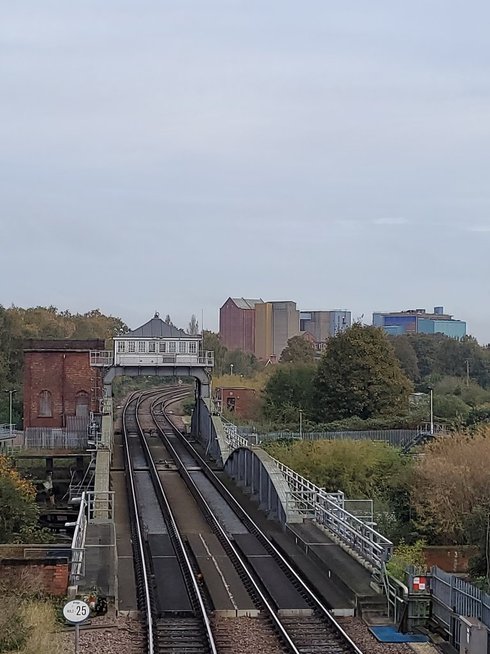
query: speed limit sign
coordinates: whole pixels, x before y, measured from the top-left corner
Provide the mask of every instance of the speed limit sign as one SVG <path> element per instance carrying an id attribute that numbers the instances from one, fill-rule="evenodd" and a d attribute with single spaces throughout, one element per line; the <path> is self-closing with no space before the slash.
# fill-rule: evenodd
<path id="1" fill-rule="evenodd" d="M 66 603 L 63 609 L 63 614 L 66 620 L 74 624 L 77 624 L 82 622 L 89 618 L 90 613 L 90 609 L 87 603 L 83 601 L 79 600 L 73 600 Z"/>

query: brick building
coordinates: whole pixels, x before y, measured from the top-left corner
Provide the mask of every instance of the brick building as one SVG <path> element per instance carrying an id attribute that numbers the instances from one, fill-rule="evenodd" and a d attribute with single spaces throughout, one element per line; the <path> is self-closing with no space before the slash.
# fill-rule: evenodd
<path id="1" fill-rule="evenodd" d="M 225 411 L 230 413 L 234 413 L 243 418 L 252 419 L 256 418 L 260 408 L 260 398 L 255 389 L 243 387 L 223 387 L 216 389 L 214 399 L 221 411 Z"/>
<path id="2" fill-rule="evenodd" d="M 102 396 L 102 369 L 90 366 L 90 350 L 105 350 L 104 340 L 31 340 L 25 342 L 24 353 L 24 428 L 34 427 L 58 428 L 67 426 L 69 417 L 88 418 L 90 411 L 99 412 L 99 400 Z"/>
<path id="3" fill-rule="evenodd" d="M 230 350 L 239 350 L 251 353 L 255 353 L 255 313 L 256 305 L 264 303 L 261 299 L 233 298 L 229 297 L 220 309 L 220 323 L 219 332 L 222 343 Z"/>

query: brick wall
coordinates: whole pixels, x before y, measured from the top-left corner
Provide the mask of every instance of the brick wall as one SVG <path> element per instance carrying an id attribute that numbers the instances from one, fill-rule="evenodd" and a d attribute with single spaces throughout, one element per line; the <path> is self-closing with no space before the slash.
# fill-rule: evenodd
<path id="1" fill-rule="evenodd" d="M 260 399 L 254 389 L 238 387 L 232 388 L 228 387 L 216 389 L 217 395 L 223 410 L 234 411 L 235 414 L 246 419 L 255 419 L 260 410 Z"/>
<path id="2" fill-rule="evenodd" d="M 50 559 L 32 560 L 4 559 L 0 561 L 0 573 L 2 581 L 6 579 L 11 580 L 12 584 L 22 583 L 23 587 L 32 588 L 33 593 L 40 591 L 51 595 L 62 596 L 66 595 L 68 586 L 69 576 L 69 565 L 66 559 Z"/>
<path id="3" fill-rule="evenodd" d="M 424 549 L 424 554 L 426 561 L 428 567 L 436 566 L 447 572 L 454 573 L 463 573 L 467 572 L 470 559 L 478 553 L 478 548 L 474 546 L 429 546 Z"/>
<path id="4" fill-rule="evenodd" d="M 77 394 L 81 392 L 87 393 L 89 400 L 89 411 L 99 411 L 96 389 L 101 389 L 100 369 L 90 366 L 89 348 L 83 349 L 69 350 L 66 346 L 67 341 L 62 343 L 57 350 L 53 344 L 50 349 L 29 349 L 24 352 L 24 427 L 46 427 L 51 428 L 64 427 L 66 423 L 66 416 L 72 416 L 76 415 Z M 49 391 L 51 398 L 52 413 L 50 417 L 40 415 L 40 394 L 44 391 Z M 78 347 L 81 342 L 75 342 Z"/>
<path id="5" fill-rule="evenodd" d="M 228 349 L 233 350 L 237 349 L 242 351 L 254 353 L 255 348 L 255 309 L 244 309 L 237 307 L 230 298 L 220 309 L 220 337 L 222 342 Z"/>

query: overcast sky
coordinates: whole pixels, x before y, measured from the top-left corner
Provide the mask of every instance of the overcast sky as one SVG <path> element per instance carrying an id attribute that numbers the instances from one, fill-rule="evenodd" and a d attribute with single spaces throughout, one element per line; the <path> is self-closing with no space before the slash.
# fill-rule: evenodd
<path id="1" fill-rule="evenodd" d="M 0 176 L 1 246 L 0 305 L 50 305 L 82 312 L 95 307 L 121 317 L 134 329 L 158 311 L 184 327 L 193 312 L 212 330 L 218 327 L 218 310 L 229 295 L 294 300 L 300 309 L 346 309 L 370 322 L 372 311 L 440 306 L 467 322 L 470 332 L 486 343 L 490 341 L 489 263 L 490 221 L 490 4 L 482 0 L 360 0 L 356 1 L 196 0 L 0 0 Z"/>

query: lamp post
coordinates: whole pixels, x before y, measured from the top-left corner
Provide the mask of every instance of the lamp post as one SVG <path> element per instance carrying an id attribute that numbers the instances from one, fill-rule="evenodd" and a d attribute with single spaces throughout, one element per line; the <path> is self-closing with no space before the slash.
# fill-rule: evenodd
<path id="1" fill-rule="evenodd" d="M 230 375 L 233 375 L 233 372 L 234 364 L 231 363 L 230 366 Z"/>
<path id="2" fill-rule="evenodd" d="M 301 440 L 302 440 L 303 434 L 302 424 L 303 410 L 301 409 L 299 409 L 299 435 Z"/>
<path id="3" fill-rule="evenodd" d="M 13 436 L 12 422 L 13 406 L 13 394 L 17 392 L 16 388 L 9 390 L 5 390 L 5 392 L 9 394 L 9 433 L 11 439 Z"/>
<path id="4" fill-rule="evenodd" d="M 433 400 L 433 390 L 431 387 L 430 392 L 430 434 L 433 435 L 434 433 L 434 421 Z"/>

